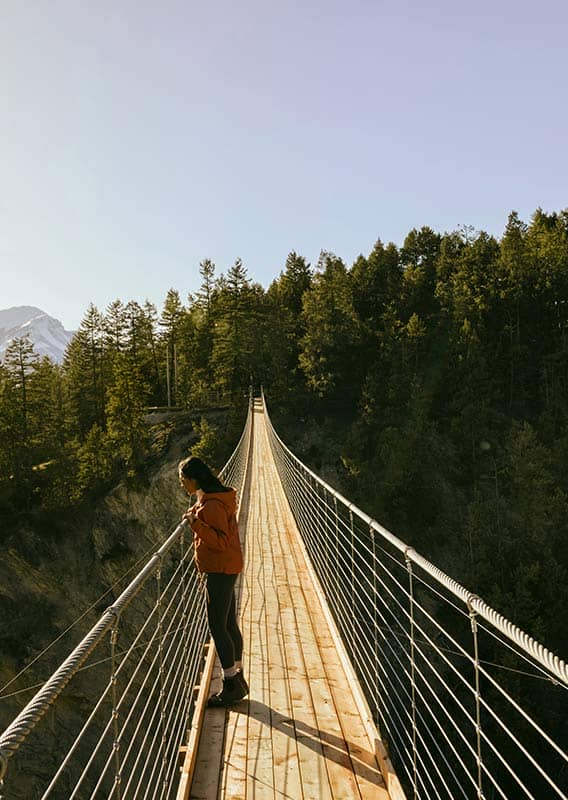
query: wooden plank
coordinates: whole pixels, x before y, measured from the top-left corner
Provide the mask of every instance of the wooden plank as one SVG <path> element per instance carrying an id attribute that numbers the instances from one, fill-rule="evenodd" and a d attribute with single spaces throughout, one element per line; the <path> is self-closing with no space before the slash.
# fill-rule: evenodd
<path id="1" fill-rule="evenodd" d="M 255 655 L 250 660 L 250 685 L 253 687 L 249 704 L 249 718 L 247 752 L 247 796 L 267 800 L 274 800 L 274 789 L 272 739 L 270 723 L 270 710 L 267 704 L 269 693 L 269 652 L 267 647 L 264 579 L 266 567 L 263 550 L 262 511 L 261 506 L 262 492 L 258 490 L 255 494 L 255 515 L 261 522 L 254 527 L 255 554 L 256 558 L 253 573 L 253 593 L 251 605 L 251 642 L 250 649 Z"/>
<path id="2" fill-rule="evenodd" d="M 308 611 L 301 601 L 305 600 L 301 583 L 294 599 L 294 613 L 296 648 L 290 652 L 298 655 L 298 660 L 295 665 L 308 685 L 313 713 L 310 720 L 301 717 L 296 720 L 297 735 L 320 744 L 330 786 L 331 796 L 358 798 L 359 794 L 353 774 L 350 760 L 335 710 L 330 702 L 330 691 L 324 676 L 325 674 L 314 631 L 308 618 Z M 286 573 L 290 575 L 290 565 Z"/>
<path id="3" fill-rule="evenodd" d="M 326 736 L 330 736 L 332 745 L 345 753 L 343 759 L 333 759 L 350 771 L 357 788 L 351 789 L 353 797 L 372 798 L 388 798 L 379 764 L 375 757 L 373 746 L 361 721 L 360 714 L 353 711 L 356 706 L 353 696 L 353 686 L 349 682 L 340 666 L 337 650 L 333 643 L 329 627 L 318 622 L 317 633 L 318 653 L 321 660 L 321 669 L 325 677 L 325 681 L 311 680 L 312 687 L 321 685 L 326 694 L 318 708 L 326 709 L 326 714 L 322 721 L 325 726 Z M 319 600 L 310 580 L 304 584 L 304 596 L 307 604 L 299 608 L 299 618 L 305 626 L 313 624 L 313 609 L 318 608 L 318 615 L 321 611 Z M 334 783 L 335 791 L 341 795 L 348 796 L 350 781 L 335 769 Z M 326 707 L 326 696 L 333 709 Z M 316 676 L 319 669 L 316 665 Z"/>
<path id="4" fill-rule="evenodd" d="M 210 683 L 216 656 L 214 645 L 210 642 L 207 646 L 207 652 L 203 671 L 200 682 L 195 706 L 192 721 L 188 743 L 185 749 L 185 755 L 177 795 L 177 800 L 188 800 L 197 757 L 199 740 L 208 696 Z"/>
<path id="5" fill-rule="evenodd" d="M 313 714 L 313 710 L 309 688 L 305 679 L 301 685 L 297 682 L 302 671 L 294 670 L 295 691 L 288 689 L 287 715 L 292 722 L 286 723 L 287 716 L 277 717 L 277 711 L 273 710 L 274 719 L 279 722 L 280 733 L 287 734 L 294 743 L 294 749 L 289 745 L 285 745 L 293 759 L 293 765 L 297 772 L 295 781 L 301 792 L 298 796 L 329 797 L 326 771 L 322 772 L 321 749 L 314 751 L 311 743 L 301 737 L 298 742 L 298 730 L 296 720 L 300 714 Z M 297 636 L 291 637 L 295 627 L 295 621 L 289 599 L 282 591 L 283 570 L 277 569 L 278 576 L 273 598 L 278 600 L 277 624 L 282 636 L 284 661 L 286 676 L 289 680 L 289 662 L 296 657 L 296 664 L 300 661 L 298 652 L 292 654 L 289 647 L 297 645 Z M 272 535 L 265 536 L 265 541 L 268 545 L 267 550 L 273 559 L 281 563 L 281 555 L 279 539 L 275 534 L 282 522 L 278 514 L 273 495 L 274 480 L 271 474 L 271 479 L 264 488 L 265 495 L 270 497 L 270 507 L 266 514 L 264 521 L 267 526 L 270 518 L 272 523 L 268 529 Z M 259 443 L 263 445 L 263 455 L 264 463 L 271 463 L 266 451 L 267 440 L 264 435 Z M 280 606 L 280 598 L 284 603 L 284 610 Z"/>
<path id="6" fill-rule="evenodd" d="M 369 740 L 368 734 L 361 723 L 361 716 L 357 710 L 353 697 L 352 687 L 347 684 L 344 673 L 335 669 L 333 675 L 328 674 L 330 670 L 327 666 L 328 680 L 334 704 L 343 729 L 355 777 L 362 800 L 387 800 L 389 794 L 386 789 L 379 762 L 375 755 L 373 741 Z M 333 658 L 337 658 L 337 652 L 328 629 L 321 632 L 320 641 L 320 646 L 322 654 L 328 653 L 333 654 Z M 324 656 L 324 666 L 328 662 Z"/>
<path id="7" fill-rule="evenodd" d="M 199 741 L 199 745 L 189 797 L 193 800 L 217 800 L 223 775 L 223 763 L 225 738 L 232 733 L 226 729 L 226 713 L 224 709 L 210 709 L 205 710 Z M 247 523 L 249 491 L 250 481 L 245 488 L 241 497 L 238 516 L 242 539 L 242 533 Z M 220 664 L 217 658 L 209 688 L 209 694 L 219 692 L 222 686 L 222 672 Z M 241 577 L 238 582 L 237 595 L 242 597 L 242 586 L 243 582 Z M 252 466 L 249 457 L 248 471 Z"/>
<path id="8" fill-rule="evenodd" d="M 215 710 L 212 715 L 215 719 L 209 718 L 204 728 L 203 735 L 207 742 L 207 754 L 208 764 L 206 768 L 201 771 L 197 766 L 191 786 L 190 800 L 217 800 L 222 767 L 223 741 L 225 734 L 225 720 L 223 711 Z"/>
<path id="9" fill-rule="evenodd" d="M 256 534 L 257 520 L 256 502 L 257 486 L 256 475 L 258 470 L 257 443 L 256 431 L 260 411 L 255 406 L 254 415 L 254 423 L 255 435 L 252 442 L 250 468 L 252 478 L 248 486 L 244 511 L 245 515 L 244 523 L 241 528 L 245 566 L 241 579 L 241 626 L 244 642 L 243 663 L 244 673 L 251 687 L 251 695 L 255 687 L 255 679 L 251 677 L 252 652 L 253 606 L 255 590 L 254 575 L 258 558 L 258 538 Z M 250 699 L 248 698 L 227 712 L 227 730 L 222 782 L 220 797 L 234 798 L 240 800 L 246 798 L 247 784 L 249 735 L 249 717 Z"/>
<path id="10" fill-rule="evenodd" d="M 353 702 L 350 691 L 355 682 L 347 680 L 343 668 L 343 661 L 338 665 L 336 644 L 328 624 L 331 615 L 323 615 L 325 624 L 318 623 L 313 632 L 317 639 L 321 667 L 328 681 L 318 681 L 319 668 L 317 656 L 313 665 L 315 669 L 310 677 L 312 692 L 319 687 L 325 693 L 316 704 L 318 710 L 326 709 L 327 692 L 335 709 L 327 709 L 326 720 L 326 736 L 333 736 L 332 743 L 341 751 L 341 755 L 336 751 L 330 764 L 337 763 L 345 770 L 352 769 L 357 783 L 357 789 L 353 789 L 351 778 L 332 766 L 334 774 L 330 775 L 334 790 L 345 796 L 388 797 L 374 752 L 374 740 L 369 738 L 366 730 L 362 727 L 360 718 L 352 712 Z M 316 607 L 319 615 L 323 610 L 320 596 L 316 590 L 315 576 L 310 567 L 307 577 L 300 582 L 305 603 L 296 605 L 299 625 L 303 632 L 313 623 Z M 309 566 L 306 553 L 291 515 L 288 504 L 281 491 L 279 500 L 287 506 L 281 513 L 291 527 L 286 530 L 287 550 L 295 560 L 298 574 L 303 574 Z M 307 659 L 308 667 L 312 659 Z M 337 720 L 332 719 L 337 712 Z"/>
<path id="11" fill-rule="evenodd" d="M 292 518 L 292 526 L 293 538 L 295 545 L 294 552 L 301 553 L 301 560 L 311 578 L 308 584 L 319 602 L 319 606 L 325 619 L 333 646 L 333 650 L 337 656 L 340 666 L 336 671 L 337 676 L 343 675 L 351 687 L 352 696 L 358 713 L 357 718 L 364 726 L 367 741 L 371 743 L 374 756 L 380 767 L 383 785 L 387 791 L 387 796 L 395 800 L 406 800 L 406 796 L 375 725 L 369 707 L 349 658 L 342 640 L 308 555 L 306 548 L 294 522 Z M 372 761 L 365 757 L 364 762 L 368 767 L 372 767 Z M 365 737 L 359 741 L 359 748 L 364 743 Z M 364 746 L 361 752 L 366 753 Z M 370 791 L 365 787 L 366 794 Z M 364 776 L 368 771 L 364 770 Z M 356 729 L 355 725 L 351 726 Z"/>
<path id="12" fill-rule="evenodd" d="M 226 712 L 226 726 L 225 749 L 223 759 L 223 772 L 219 795 L 221 798 L 230 797 L 236 800 L 245 800 L 246 794 L 248 719 L 248 700 L 244 699 L 239 705 L 244 711 L 230 710 Z M 250 607 L 251 597 L 249 581 L 250 566 L 254 561 L 254 554 L 251 548 L 251 541 L 247 540 L 246 562 L 244 578 L 241 582 L 241 617 L 240 624 L 244 641 L 243 666 L 246 677 L 249 667 L 249 649 Z"/>
<path id="13" fill-rule="evenodd" d="M 242 505 L 242 530 L 246 566 L 240 582 L 241 622 L 244 639 L 244 668 L 250 687 L 250 697 L 227 711 L 213 710 L 225 731 L 222 769 L 217 761 L 217 780 L 213 780 L 213 767 L 200 772 L 215 784 L 210 794 L 203 794 L 195 776 L 191 797 L 200 800 L 351 800 L 406 800 L 398 793 L 396 776 L 391 772 L 367 705 L 327 607 L 282 490 L 270 449 L 262 409 L 255 406 L 254 430 L 249 467 L 249 481 Z M 389 794 L 381 774 L 381 765 L 388 785 L 394 790 Z"/>
<path id="14" fill-rule="evenodd" d="M 207 708 L 205 712 L 201 733 L 195 768 L 189 796 L 191 800 L 217 800 L 219 784 L 223 760 L 223 752 L 225 732 L 225 714 L 223 710 Z M 217 658 L 210 686 L 210 693 L 219 691 L 221 684 L 221 672 L 220 665 Z"/>
<path id="15" fill-rule="evenodd" d="M 271 484 L 267 490 L 271 496 L 271 539 L 278 578 L 276 592 L 280 600 L 280 627 L 283 636 L 287 673 L 291 680 L 290 691 L 290 708 L 297 745 L 299 772 L 304 796 L 324 799 L 332 797 L 323 745 L 319 732 L 313 698 L 304 660 L 303 649 L 306 645 L 303 630 L 300 636 L 294 605 L 300 590 L 300 577 L 289 554 L 285 555 L 288 549 L 280 533 L 285 523 L 282 517 L 281 508 L 275 497 L 275 466 L 271 463 Z M 265 464 L 270 463 L 271 459 L 267 451 L 268 445 L 266 434 L 263 429 L 262 436 Z"/>
<path id="16" fill-rule="evenodd" d="M 258 634 L 264 638 L 263 681 L 260 702 L 253 707 L 251 702 L 251 714 L 260 722 L 270 739 L 270 765 L 266 765 L 261 775 L 262 787 L 260 793 L 252 795 L 269 798 L 288 798 L 301 797 L 301 789 L 295 731 L 289 723 L 290 718 L 283 648 L 278 638 L 279 616 L 279 604 L 278 593 L 274 589 L 275 576 L 274 561 L 270 546 L 270 538 L 267 534 L 273 524 L 278 524 L 273 515 L 273 510 L 270 500 L 270 487 L 266 470 L 265 454 L 259 446 L 259 456 L 264 460 L 258 496 L 259 530 L 259 548 L 261 553 L 262 573 L 259 572 L 259 586 L 263 594 L 262 612 L 264 620 L 263 626 L 258 627 Z"/>
<path id="17" fill-rule="evenodd" d="M 270 582 L 265 583 L 265 592 L 271 600 L 266 603 L 267 625 L 267 647 L 270 654 L 270 687 L 269 704 L 271 712 L 271 719 L 274 761 L 274 782 L 278 798 L 302 798 L 302 789 L 299 758 L 290 692 L 287 662 L 281 611 L 281 593 L 280 588 L 281 576 L 278 567 L 281 562 L 281 553 L 275 554 L 273 536 L 265 536 L 265 552 L 271 563 Z"/>

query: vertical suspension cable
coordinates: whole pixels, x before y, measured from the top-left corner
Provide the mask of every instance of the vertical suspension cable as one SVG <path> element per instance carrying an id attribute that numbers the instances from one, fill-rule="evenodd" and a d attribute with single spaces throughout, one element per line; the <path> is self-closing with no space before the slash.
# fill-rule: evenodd
<path id="1" fill-rule="evenodd" d="M 192 710 L 190 706 L 189 695 L 192 689 L 190 685 L 190 672 L 189 667 L 190 649 L 189 645 L 190 643 L 188 625 L 188 584 L 185 566 L 186 562 L 185 545 L 185 531 L 181 533 L 180 542 L 180 560 L 182 591 L 182 598 L 181 602 L 182 610 L 182 635 L 184 666 L 183 670 L 184 692 L 186 707 L 183 726 L 184 732 L 184 742 L 189 741 L 190 728 L 189 721 Z"/>
<path id="2" fill-rule="evenodd" d="M 502 633 L 513 645 L 502 642 L 528 663 L 543 667 L 565 685 L 566 665 L 422 556 L 356 507 L 301 463 L 270 428 L 271 441 L 279 472 L 297 477 L 292 483 L 293 506 L 299 526 L 336 615 L 344 641 L 372 709 L 379 675 L 381 725 L 390 738 L 396 768 L 405 774 L 407 797 L 411 797 L 414 777 L 414 797 L 484 798 L 483 790 L 498 798 L 521 796 L 544 797 L 537 779 L 545 779 L 557 797 L 568 800 L 562 788 L 546 772 L 546 762 L 541 765 L 518 737 L 523 727 L 509 729 L 491 695 L 481 691 L 484 677 L 527 722 L 546 745 L 568 764 L 564 753 L 502 687 L 487 669 L 508 666 L 479 660 L 484 653 L 480 632 Z M 472 617 L 475 657 L 460 645 L 461 638 L 444 614 L 445 604 L 465 617 Z M 371 624 L 377 627 L 380 671 L 374 676 L 369 668 L 376 642 L 370 635 Z M 495 721 L 511 741 L 511 753 L 493 733 Z M 327 544 L 336 563 L 326 570 L 324 556 Z M 329 538 L 325 542 L 317 535 L 321 516 Z M 464 603 L 471 597 L 469 615 L 456 605 L 456 599 Z M 437 719 L 433 702 L 444 715 L 449 727 Z M 375 531 L 376 541 L 366 538 L 363 525 Z M 537 774 L 534 779 L 527 774 L 530 766 Z M 449 678 L 455 675 L 461 681 L 455 685 Z M 554 774 L 564 777 L 564 765 Z M 509 774 L 500 786 L 503 769 Z M 511 795 L 507 780 L 516 785 Z M 475 666 L 475 684 L 470 669 Z M 319 504 L 323 494 L 327 505 Z M 383 656 L 387 647 L 391 655 Z"/>
<path id="3" fill-rule="evenodd" d="M 326 522 L 325 525 L 324 555 L 325 569 L 322 574 L 322 583 L 327 584 L 327 577 L 329 574 L 329 542 L 328 527 Z M 328 488 L 324 487 L 323 497 L 323 501 L 324 509 L 328 504 L 327 494 L 327 489 Z M 330 587 L 326 586 L 328 592 Z"/>
<path id="4" fill-rule="evenodd" d="M 334 611 L 337 611 L 337 600 L 340 596 L 339 569 L 340 571 L 339 541 L 339 529 L 338 508 L 337 499 L 334 495 L 335 530 L 335 555 L 334 562 L 335 584 L 334 603 L 333 601 Z"/>
<path id="5" fill-rule="evenodd" d="M 411 697 L 412 721 L 413 772 L 413 795 L 415 800 L 418 796 L 417 752 L 417 726 L 416 703 L 416 684 L 415 661 L 415 630 L 414 607 L 414 587 L 412 563 L 408 556 L 408 552 L 405 550 L 405 559 L 409 580 L 409 605 L 410 639 Z"/>
<path id="6" fill-rule="evenodd" d="M 354 541 L 355 537 L 354 532 L 354 520 L 352 510 L 349 509 L 350 528 L 351 538 L 350 540 L 351 550 L 351 619 L 355 620 L 355 569 L 354 565 L 355 557 L 355 546 Z M 352 627 L 351 650 L 351 658 L 355 659 L 355 643 L 353 629 Z"/>
<path id="7" fill-rule="evenodd" d="M 373 587 L 373 634 L 374 656 L 374 693 L 375 697 L 374 712 L 374 716 L 375 724 L 378 725 L 379 721 L 379 661 L 378 628 L 377 595 L 378 597 L 377 586 L 377 572 L 376 549 L 375 533 L 374 529 L 370 526 L 370 531 L 372 550 L 372 567 Z"/>
<path id="8" fill-rule="evenodd" d="M 161 581 L 162 563 L 160 559 L 156 572 L 157 601 L 156 599 L 157 613 L 158 639 L 158 658 L 159 680 L 159 697 L 161 740 L 160 745 L 161 760 L 162 762 L 161 771 L 163 770 L 165 784 L 164 788 L 167 796 L 167 785 L 166 742 L 165 717 L 165 692 L 164 669 L 163 630 L 163 609 L 162 602 Z"/>
<path id="9" fill-rule="evenodd" d="M 474 693 L 476 709 L 476 739 L 477 781 L 478 785 L 477 790 L 477 794 L 478 800 L 484 800 L 482 780 L 483 765 L 481 747 L 482 736 L 481 731 L 481 706 L 479 660 L 478 634 L 477 611 L 473 608 L 470 597 L 467 602 L 473 638 L 474 656 L 473 662 L 474 666 L 475 691 Z"/>
<path id="10" fill-rule="evenodd" d="M 121 800 L 121 773 L 120 750 L 119 715 L 117 700 L 116 647 L 118 638 L 118 624 L 119 620 L 118 615 L 110 632 L 111 656 L 111 690 L 113 733 L 113 746 L 115 773 L 113 794 L 117 800 Z"/>
<path id="11" fill-rule="evenodd" d="M 322 505 L 320 501 L 320 487 L 315 479 L 312 483 L 312 490 L 316 515 L 316 522 L 314 530 L 312 553 L 312 559 L 315 563 L 315 558 L 317 551 L 317 541 L 322 542 L 322 537 L 324 534 L 323 522 Z"/>
<path id="12" fill-rule="evenodd" d="M 175 611 L 177 628 L 171 628 L 169 594 L 170 581 L 165 586 L 165 576 L 170 570 L 162 556 L 184 535 L 182 522 L 122 593 L 114 605 L 108 609 L 5 732 L 0 731 L 0 787 L 3 787 L 8 762 L 72 678 L 82 669 L 97 667 L 104 688 L 48 787 L 48 793 L 60 778 L 66 777 L 70 793 L 89 792 L 96 781 L 93 797 L 101 790 L 108 798 L 123 800 L 132 796 L 128 789 L 129 776 L 128 754 L 139 752 L 142 763 L 155 763 L 157 776 L 148 792 L 162 792 L 169 798 L 174 788 L 176 763 L 171 757 L 187 725 L 188 706 L 179 699 L 184 696 L 184 687 L 193 681 L 199 670 L 197 654 L 201 655 L 202 639 L 206 628 L 204 609 L 199 608 L 199 625 L 193 626 L 197 615 L 192 608 L 196 587 L 189 562 L 184 564 L 185 542 L 182 546 L 181 577 L 177 568 L 173 573 L 177 579 L 182 600 Z M 160 607 L 160 626 L 152 631 L 151 646 L 154 657 L 132 704 L 125 691 L 136 692 L 140 678 L 133 682 L 147 651 L 146 647 L 137 664 L 134 656 L 146 643 L 136 641 L 144 630 L 148 616 L 146 603 L 137 606 L 143 586 L 149 589 L 149 604 Z M 250 438 L 251 418 L 250 412 L 243 435 L 228 464 L 241 490 Z M 143 729 L 145 709 L 156 707 L 156 718 L 151 733 L 157 732 L 155 743 L 148 748 L 135 737 Z M 132 645 L 122 653 L 120 643 L 126 630 L 136 629 L 140 618 L 144 622 Z M 84 667 L 86 660 L 101 644 L 106 649 L 105 657 Z M 158 560 L 164 565 L 156 599 L 152 585 Z M 132 616 L 128 622 L 123 622 L 121 614 L 127 606 Z M 90 754 L 85 745 L 90 733 L 94 744 Z M 62 746 L 65 738 L 52 737 L 55 745 Z M 186 645 L 190 644 L 189 656 L 181 643 Z M 121 675 L 126 675 L 124 694 Z M 132 665 L 133 677 L 127 680 Z M 160 689 L 160 703 L 155 702 Z M 147 777 L 143 768 L 142 781 Z M 156 673 L 160 660 L 160 675 Z M 93 690 L 99 681 L 93 680 Z"/>

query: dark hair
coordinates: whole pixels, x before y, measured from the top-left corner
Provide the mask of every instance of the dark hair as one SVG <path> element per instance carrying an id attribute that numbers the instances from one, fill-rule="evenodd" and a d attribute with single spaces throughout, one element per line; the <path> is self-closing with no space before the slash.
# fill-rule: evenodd
<path id="1" fill-rule="evenodd" d="M 223 492 L 230 491 L 230 488 L 223 485 L 219 478 L 215 476 L 209 467 L 200 459 L 196 457 L 188 457 L 180 462 L 178 469 L 179 477 L 183 476 L 194 480 L 197 484 L 198 488 L 207 493 L 212 492 Z"/>

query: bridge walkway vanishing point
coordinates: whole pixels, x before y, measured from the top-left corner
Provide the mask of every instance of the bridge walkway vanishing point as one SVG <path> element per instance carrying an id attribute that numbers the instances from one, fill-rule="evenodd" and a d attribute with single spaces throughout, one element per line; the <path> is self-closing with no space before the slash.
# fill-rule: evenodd
<path id="1" fill-rule="evenodd" d="M 356 800 L 385 800 L 404 796 L 394 774 L 385 773 L 392 793 L 387 792 L 376 751 L 378 747 L 384 770 L 389 770 L 389 762 L 382 752 L 376 729 L 324 604 L 278 476 L 267 434 L 262 406 L 257 400 L 254 409 L 254 435 L 247 484 L 241 506 L 240 521 L 246 566 L 240 580 L 240 614 L 245 645 L 244 668 L 250 687 L 250 696 L 229 710 L 209 709 L 205 712 L 190 796 L 196 800 L 268 798 L 287 800 Z M 218 667 L 211 688 L 216 691 L 220 682 Z"/>

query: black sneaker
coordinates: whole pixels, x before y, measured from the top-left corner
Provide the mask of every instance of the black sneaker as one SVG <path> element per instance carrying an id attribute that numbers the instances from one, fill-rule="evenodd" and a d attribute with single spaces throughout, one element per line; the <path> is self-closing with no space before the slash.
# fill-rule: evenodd
<path id="1" fill-rule="evenodd" d="M 237 675 L 233 677 L 223 679 L 223 688 L 220 692 L 210 697 L 207 703 L 207 707 L 227 707 L 237 702 L 245 697 L 248 692 L 248 687 L 244 688 L 243 684 Z"/>
<path id="2" fill-rule="evenodd" d="M 249 687 L 244 676 L 243 670 L 239 669 L 235 677 L 239 680 L 243 690 L 243 697 L 249 694 Z"/>

